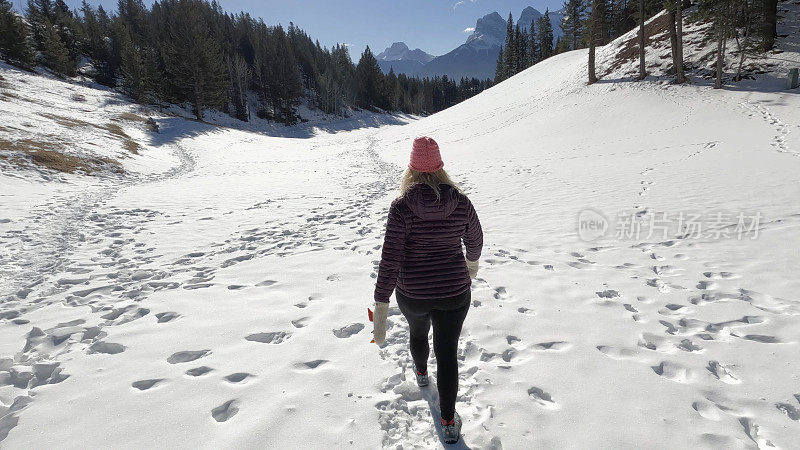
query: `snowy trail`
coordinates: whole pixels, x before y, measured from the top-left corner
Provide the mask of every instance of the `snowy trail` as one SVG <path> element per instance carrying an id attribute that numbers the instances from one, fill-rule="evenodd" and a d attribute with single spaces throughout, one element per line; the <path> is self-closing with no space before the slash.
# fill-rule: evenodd
<path id="1" fill-rule="evenodd" d="M 652 82 L 581 84 L 585 54 L 563 54 L 442 113 L 407 124 L 284 139 L 172 119 L 162 132 L 172 136 L 142 153 L 173 161 L 172 170 L 112 179 L 73 176 L 68 183 L 28 181 L 14 175 L 0 179 L 15 197 L 1 197 L 0 234 L 5 250 L 0 271 L 0 439 L 5 448 L 112 446 L 116 448 L 167 447 L 294 448 L 311 443 L 333 448 L 439 448 L 436 388 L 417 389 L 411 372 L 406 321 L 392 304 L 386 347 L 373 346 L 365 309 L 370 304 L 386 216 L 414 136 L 427 133 L 439 140 L 447 168 L 475 202 L 484 227 L 486 243 L 461 344 L 458 410 L 464 420 L 462 448 L 791 448 L 800 430 L 798 250 L 800 175 L 799 96 L 765 91 L 713 91 L 702 85 L 673 87 Z M 709 234 L 693 236 L 687 227 L 647 234 L 648 220 L 658 214 L 701 213 Z M 581 212 L 590 208 L 607 220 L 608 234 L 593 241 L 582 240 L 575 226 Z M 721 238 L 736 231 L 738 212 L 761 214 L 756 239 Z M 639 236 L 617 237 L 619 220 L 646 231 Z M 299 437 L 291 424 L 314 424 Z"/>

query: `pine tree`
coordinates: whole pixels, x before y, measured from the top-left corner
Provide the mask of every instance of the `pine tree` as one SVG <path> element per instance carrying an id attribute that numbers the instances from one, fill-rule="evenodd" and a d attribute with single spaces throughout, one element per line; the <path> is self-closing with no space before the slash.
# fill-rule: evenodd
<path id="1" fill-rule="evenodd" d="M 554 41 L 554 35 L 552 25 L 549 16 L 549 10 L 546 10 L 545 14 L 537 20 L 538 30 L 538 39 L 540 51 L 540 60 L 546 59 L 553 55 Z"/>
<path id="2" fill-rule="evenodd" d="M 376 59 L 368 45 L 363 53 L 356 67 L 355 74 L 357 89 L 357 102 L 360 107 L 367 108 L 377 106 L 383 75 Z"/>
<path id="3" fill-rule="evenodd" d="M 565 43 L 562 47 L 566 46 L 567 50 L 575 50 L 583 47 L 583 38 L 585 31 L 585 24 L 586 20 L 585 16 L 586 6 L 585 0 L 566 0 L 563 5 L 563 9 L 565 13 L 562 20 L 561 25 L 563 32 L 563 36 Z"/>
<path id="4" fill-rule="evenodd" d="M 50 23 L 46 18 L 42 24 L 41 35 L 41 45 L 43 49 L 42 53 L 44 65 L 60 76 L 73 76 L 75 72 L 75 65 L 70 56 L 69 50 L 61 40 L 61 37 L 57 31 L 56 26 Z"/>
<path id="5" fill-rule="evenodd" d="M 518 24 L 515 28 L 514 39 L 515 55 L 516 53 L 515 63 L 515 67 L 514 69 L 515 73 L 519 73 L 526 68 L 525 62 L 526 60 L 526 48 L 525 43 L 527 40 L 526 36 L 523 36 Z"/>
<path id="6" fill-rule="evenodd" d="M 116 71 L 111 62 L 112 58 L 110 53 L 110 49 L 107 43 L 107 18 L 103 12 L 103 23 L 99 20 L 97 15 L 92 7 L 84 0 L 83 0 L 81 10 L 83 14 L 82 26 L 84 38 L 83 46 L 83 53 L 89 57 L 95 73 L 94 77 L 97 82 L 104 85 L 113 87 L 115 85 Z"/>
<path id="7" fill-rule="evenodd" d="M 531 65 L 536 64 L 540 59 L 540 47 L 538 38 L 538 34 L 535 25 L 536 21 L 534 18 L 531 23 L 530 29 L 530 33 L 528 45 L 528 51 L 530 55 Z"/>
<path id="8" fill-rule="evenodd" d="M 505 43 L 504 64 L 504 78 L 509 78 L 515 74 L 516 62 L 516 52 L 515 54 L 516 46 L 514 40 L 514 24 L 512 14 L 509 13 L 507 24 Z"/>
<path id="9" fill-rule="evenodd" d="M 155 82 L 151 78 L 144 61 L 142 53 L 138 47 L 134 44 L 127 26 L 122 20 L 116 20 L 114 26 L 114 38 L 117 43 L 120 59 L 120 70 L 122 78 L 122 87 L 126 94 L 138 102 L 146 102 L 151 99 L 152 87 L 151 83 Z"/>
<path id="10" fill-rule="evenodd" d="M 27 69 L 32 69 L 34 62 L 34 57 L 32 49 L 29 45 L 30 33 L 28 26 L 16 13 L 11 10 L 12 4 L 5 0 L 0 0 L 0 53 L 8 62 Z"/>
<path id="11" fill-rule="evenodd" d="M 504 51 L 501 46 L 499 53 L 496 66 L 494 82 L 498 83 L 502 82 L 505 78 L 505 64 Z"/>
<path id="12" fill-rule="evenodd" d="M 187 101 L 192 104 L 194 113 L 198 120 L 203 120 L 203 109 L 223 106 L 226 102 L 228 83 L 227 74 L 219 44 L 211 35 L 198 7 L 196 0 L 186 0 L 173 4 L 173 10 L 169 16 L 167 32 L 169 39 L 164 48 L 164 61 L 171 86 L 179 101 Z"/>

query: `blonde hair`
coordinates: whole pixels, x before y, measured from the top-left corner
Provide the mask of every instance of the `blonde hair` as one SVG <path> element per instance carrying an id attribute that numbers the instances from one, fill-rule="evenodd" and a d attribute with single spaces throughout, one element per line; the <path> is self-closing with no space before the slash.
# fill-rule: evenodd
<path id="1" fill-rule="evenodd" d="M 439 184 L 446 184 L 451 186 L 461 193 L 461 190 L 456 183 L 452 181 L 447 173 L 443 168 L 433 172 L 421 172 L 408 168 L 403 175 L 401 180 L 399 197 L 403 197 L 411 186 L 419 183 L 426 184 L 431 187 L 437 196 L 437 200 L 441 198 Z"/>

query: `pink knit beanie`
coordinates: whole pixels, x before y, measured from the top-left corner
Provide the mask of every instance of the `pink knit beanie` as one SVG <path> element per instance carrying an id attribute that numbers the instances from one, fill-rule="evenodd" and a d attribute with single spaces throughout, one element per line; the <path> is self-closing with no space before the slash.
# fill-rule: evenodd
<path id="1" fill-rule="evenodd" d="M 441 158 L 438 145 L 435 140 L 429 137 L 424 136 L 415 138 L 410 158 L 409 168 L 419 172 L 435 172 L 442 168 L 444 164 Z"/>

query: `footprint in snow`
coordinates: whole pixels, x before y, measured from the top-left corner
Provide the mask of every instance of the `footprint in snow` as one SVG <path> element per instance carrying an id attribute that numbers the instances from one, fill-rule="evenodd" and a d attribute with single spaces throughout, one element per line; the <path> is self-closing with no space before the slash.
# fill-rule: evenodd
<path id="1" fill-rule="evenodd" d="M 552 399 L 551 395 L 540 388 L 534 386 L 528 389 L 529 396 L 533 398 L 536 403 L 545 408 L 549 409 L 553 409 L 557 408 L 556 402 Z"/>
<path id="2" fill-rule="evenodd" d="M 280 331 L 275 332 L 266 332 L 251 334 L 245 337 L 246 340 L 255 342 L 271 344 L 279 344 L 283 342 L 291 337 L 291 333 Z"/>
<path id="3" fill-rule="evenodd" d="M 171 364 L 175 364 L 188 362 L 196 360 L 206 356 L 212 352 L 209 350 L 199 350 L 197 351 L 182 351 L 174 353 L 169 357 L 167 358 L 167 362 Z"/>
<path id="4" fill-rule="evenodd" d="M 207 366 L 201 366 L 199 367 L 193 368 L 186 371 L 185 374 L 189 376 L 196 377 L 202 376 L 207 374 L 214 370 L 213 369 Z"/>
<path id="5" fill-rule="evenodd" d="M 307 324 L 306 322 L 308 321 L 309 317 L 304 317 L 291 321 L 291 324 L 296 328 L 302 328 L 306 326 Z"/>
<path id="6" fill-rule="evenodd" d="M 800 421 L 800 410 L 794 406 L 788 403 L 776 403 L 775 406 L 778 410 L 784 413 L 792 420 L 796 421 Z M 794 395 L 799 398 L 798 401 L 800 401 L 800 395 Z"/>
<path id="7" fill-rule="evenodd" d="M 320 360 L 314 360 L 295 364 L 296 369 L 315 369 L 324 364 L 330 361 L 326 360 L 318 359 Z"/>
<path id="8" fill-rule="evenodd" d="M 555 352 L 565 351 L 572 347 L 572 345 L 564 341 L 552 341 L 550 342 L 545 342 L 534 344 L 531 348 L 536 351 L 557 351 Z"/>
<path id="9" fill-rule="evenodd" d="M 211 414 L 214 420 L 221 423 L 226 421 L 238 413 L 239 409 L 238 407 L 239 403 L 238 400 L 234 399 L 228 401 L 217 407 L 211 410 Z"/>
<path id="10" fill-rule="evenodd" d="M 601 298 L 615 298 L 620 296 L 619 292 L 615 290 L 609 290 L 600 291 L 596 292 L 596 295 Z"/>
<path id="11" fill-rule="evenodd" d="M 116 343 L 110 343 L 99 341 L 92 344 L 88 349 L 87 353 L 92 354 L 98 353 L 107 354 L 117 354 L 122 352 L 126 349 L 123 345 Z"/>
<path id="12" fill-rule="evenodd" d="M 740 384 L 741 380 L 732 373 L 732 369 L 730 365 L 726 365 L 715 361 L 710 361 L 706 368 L 714 377 L 723 382 L 727 384 Z"/>
<path id="13" fill-rule="evenodd" d="M 249 378 L 254 377 L 251 373 L 240 372 L 239 373 L 235 373 L 225 376 L 224 379 L 226 381 L 233 384 L 237 384 L 242 382 Z"/>
<path id="14" fill-rule="evenodd" d="M 180 315 L 180 314 L 171 311 L 169 312 L 164 312 L 156 314 L 155 316 L 157 319 L 158 323 L 164 323 L 169 322 L 181 316 Z"/>
<path id="15" fill-rule="evenodd" d="M 342 339 L 351 337 L 353 335 L 358 333 L 365 328 L 364 323 L 354 323 L 347 326 L 337 329 L 332 330 L 334 335 L 338 338 Z"/>
<path id="16" fill-rule="evenodd" d="M 682 383 L 690 383 L 695 379 L 696 375 L 694 370 L 681 364 L 667 361 L 663 361 L 659 365 L 650 367 L 655 373 L 671 381 Z"/>
<path id="17" fill-rule="evenodd" d="M 627 348 L 622 348 L 610 346 L 601 346 L 596 347 L 599 351 L 609 358 L 617 360 L 632 359 L 636 357 L 637 355 L 635 350 Z"/>
<path id="18" fill-rule="evenodd" d="M 142 391 L 147 390 L 164 381 L 164 379 L 150 379 L 144 380 L 136 381 L 132 383 L 132 387 L 138 390 Z"/>
<path id="19" fill-rule="evenodd" d="M 496 287 L 495 290 L 494 298 L 497 299 L 504 299 L 508 297 L 508 295 L 507 291 L 505 287 Z"/>

